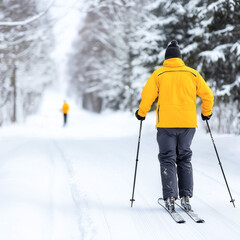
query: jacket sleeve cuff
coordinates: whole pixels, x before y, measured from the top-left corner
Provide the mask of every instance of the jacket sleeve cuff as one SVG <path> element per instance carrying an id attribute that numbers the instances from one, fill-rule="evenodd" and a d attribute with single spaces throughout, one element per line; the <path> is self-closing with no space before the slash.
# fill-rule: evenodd
<path id="1" fill-rule="evenodd" d="M 202 111 L 202 114 L 205 116 L 210 116 L 212 113 L 212 111 Z"/>
<path id="2" fill-rule="evenodd" d="M 146 117 L 147 114 L 145 113 L 140 109 L 138 111 L 138 115 L 142 117 Z"/>

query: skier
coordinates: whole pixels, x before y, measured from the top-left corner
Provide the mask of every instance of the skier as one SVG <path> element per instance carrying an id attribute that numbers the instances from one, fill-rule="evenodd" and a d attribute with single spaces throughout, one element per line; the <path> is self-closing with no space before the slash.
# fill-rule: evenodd
<path id="1" fill-rule="evenodd" d="M 65 127 L 67 123 L 67 115 L 69 111 L 69 106 L 65 100 L 64 99 L 64 103 L 62 107 L 63 116 L 64 120 L 63 127 Z"/>
<path id="2" fill-rule="evenodd" d="M 165 52 L 165 60 L 162 67 L 153 72 L 146 84 L 141 94 L 141 101 L 138 109 L 135 114 L 138 120 L 144 120 L 154 101 L 158 96 L 157 107 L 157 121 L 156 125 L 157 129 L 157 140 L 159 147 L 159 154 L 158 156 L 160 163 L 163 197 L 167 209 L 171 211 L 175 209 L 175 201 L 178 197 L 178 190 L 181 201 L 181 205 L 187 210 L 191 210 L 191 206 L 189 200 L 193 195 L 193 176 L 191 160 L 192 154 L 190 147 L 197 126 L 196 99 L 197 94 L 202 100 L 202 112 L 201 114 L 202 120 L 209 120 L 212 115 L 212 110 L 214 98 L 211 90 L 202 77 L 197 71 L 186 66 L 183 61 L 179 46 L 177 41 L 173 40 L 168 46 Z"/>

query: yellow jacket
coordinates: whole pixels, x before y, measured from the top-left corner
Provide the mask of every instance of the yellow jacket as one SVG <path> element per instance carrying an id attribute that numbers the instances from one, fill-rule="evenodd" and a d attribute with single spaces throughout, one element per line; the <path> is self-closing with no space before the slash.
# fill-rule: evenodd
<path id="1" fill-rule="evenodd" d="M 141 94 L 142 99 L 139 108 L 138 114 L 144 118 L 151 107 L 151 106 L 158 96 L 157 109 L 157 121 L 156 126 L 162 128 L 193 128 L 197 127 L 196 100 L 197 94 L 202 100 L 202 114 L 206 116 L 211 115 L 214 101 L 213 93 L 199 73 L 195 70 L 186 66 L 181 58 L 172 58 L 164 61 L 163 66 L 153 72 L 153 73 L 148 80 Z"/>
<path id="2" fill-rule="evenodd" d="M 64 103 L 62 107 L 62 110 L 63 114 L 67 114 L 69 110 L 69 105 L 66 103 Z"/>

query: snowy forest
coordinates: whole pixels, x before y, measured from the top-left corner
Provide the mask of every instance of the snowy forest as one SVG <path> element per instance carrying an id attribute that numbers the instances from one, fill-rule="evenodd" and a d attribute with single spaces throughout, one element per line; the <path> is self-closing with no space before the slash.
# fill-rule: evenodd
<path id="1" fill-rule="evenodd" d="M 176 39 L 180 46 L 184 62 L 190 67 L 197 69 L 213 90 L 215 98 L 215 102 L 211 124 L 214 129 L 220 133 L 231 133 L 240 134 L 240 0 L 192 0 L 188 1 L 150 0 L 83 0 L 81 6 L 75 7 L 81 16 L 78 26 L 76 37 L 73 41 L 71 51 L 68 56 L 66 79 L 69 93 L 76 101 L 81 108 L 100 113 L 107 109 L 133 112 L 137 109 L 142 89 L 150 74 L 163 63 L 165 50 L 168 44 L 172 39 Z M 50 55 L 54 48 L 54 38 L 51 17 L 48 11 L 31 22 L 21 22 L 39 14 L 45 10 L 49 2 L 33 0 L 0 0 L 0 61 L 1 65 L 0 88 L 0 124 L 19 121 L 36 110 L 41 101 L 41 96 L 45 89 L 54 81 L 56 72 L 53 61 Z M 17 24 L 6 24 L 6 22 L 20 22 Z"/>

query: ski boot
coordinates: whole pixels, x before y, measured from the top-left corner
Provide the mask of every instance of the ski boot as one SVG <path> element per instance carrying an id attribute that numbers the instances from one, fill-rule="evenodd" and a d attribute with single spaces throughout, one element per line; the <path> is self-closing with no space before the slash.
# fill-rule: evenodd
<path id="1" fill-rule="evenodd" d="M 165 205 L 168 210 L 168 211 L 173 212 L 175 211 L 175 201 L 174 197 L 170 197 L 165 200 Z"/>
<path id="2" fill-rule="evenodd" d="M 187 211 L 191 211 L 191 206 L 189 201 L 189 197 L 187 195 L 186 197 L 182 197 L 181 200 L 181 206 Z"/>

